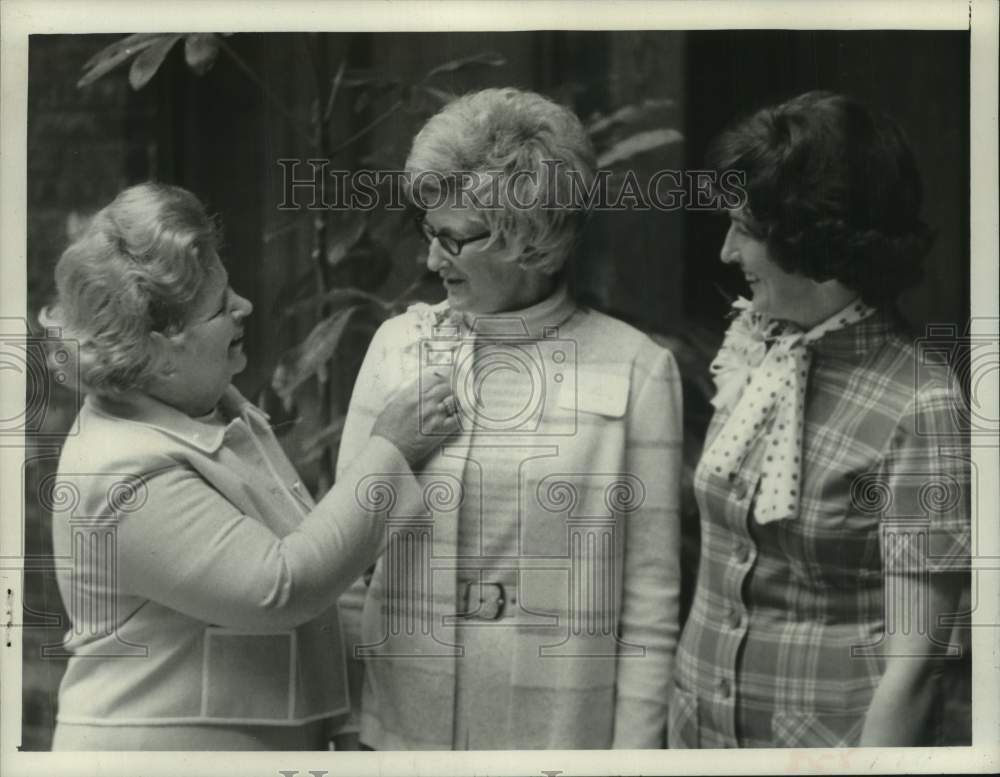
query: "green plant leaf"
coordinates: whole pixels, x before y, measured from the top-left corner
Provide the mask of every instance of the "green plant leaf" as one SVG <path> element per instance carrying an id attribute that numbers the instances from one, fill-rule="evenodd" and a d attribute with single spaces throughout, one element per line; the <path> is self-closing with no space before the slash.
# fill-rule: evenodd
<path id="1" fill-rule="evenodd" d="M 193 33 L 185 36 L 185 59 L 189 67 L 198 75 L 204 75 L 215 63 L 219 50 L 218 37 L 213 33 Z"/>
<path id="2" fill-rule="evenodd" d="M 355 98 L 352 109 L 354 113 L 360 113 L 371 103 L 371 90 L 366 90 L 362 92 Z"/>
<path id="3" fill-rule="evenodd" d="M 484 52 L 466 57 L 448 61 L 434 67 L 428 71 L 423 80 L 425 81 L 443 73 L 453 73 L 466 68 L 479 66 L 500 67 L 507 64 L 506 58 L 498 52 Z"/>
<path id="4" fill-rule="evenodd" d="M 309 297 L 316 288 L 316 272 L 315 268 L 308 268 L 292 281 L 282 285 L 276 296 L 272 310 L 272 315 L 281 315 L 286 308 L 300 301 Z"/>
<path id="5" fill-rule="evenodd" d="M 331 157 L 354 143 L 361 138 L 367 135 L 379 125 L 387 120 L 397 111 L 403 106 L 403 100 L 397 99 L 389 108 L 380 114 L 366 125 L 341 142 L 336 146 L 327 152 Z"/>
<path id="6" fill-rule="evenodd" d="M 299 386 L 316 373 L 323 383 L 326 378 L 326 364 L 334 354 L 342 339 L 352 315 L 361 308 L 355 305 L 337 311 L 317 324 L 302 343 L 288 351 L 281 357 L 272 377 L 272 387 L 285 403 L 289 403 L 293 393 Z"/>
<path id="7" fill-rule="evenodd" d="M 133 90 L 140 90 L 155 75 L 171 48 L 184 36 L 180 34 L 167 35 L 156 41 L 140 54 L 136 58 L 133 62 L 129 74 L 129 80 Z"/>
<path id="8" fill-rule="evenodd" d="M 334 267 L 329 279 L 331 288 L 353 287 L 372 292 L 380 288 L 391 273 L 393 268 L 392 255 L 386 246 L 377 241 L 366 231 L 351 249 L 346 257 Z"/>
<path id="9" fill-rule="evenodd" d="M 161 33 L 141 33 L 128 36 L 104 48 L 88 60 L 81 69 L 86 71 L 77 83 L 77 87 L 83 87 L 88 85 L 154 44 L 160 39 L 166 37 Z"/>
<path id="10" fill-rule="evenodd" d="M 346 66 L 346 59 L 342 59 L 335 75 L 331 82 L 331 88 L 327 100 L 322 119 L 325 122 L 329 122 L 333 114 L 333 107 L 341 87 Z"/>
<path id="11" fill-rule="evenodd" d="M 421 84 L 414 88 L 412 96 L 424 95 L 428 98 L 430 103 L 436 107 L 439 107 L 448 104 L 456 98 L 456 94 L 441 89 Z"/>
<path id="12" fill-rule="evenodd" d="M 652 98 L 644 100 L 640 103 L 627 105 L 617 110 L 608 116 L 598 114 L 587 123 L 587 132 L 592 136 L 598 135 L 610 129 L 626 124 L 634 124 L 651 117 L 660 112 L 674 106 L 675 101 L 667 98 Z"/>
<path id="13" fill-rule="evenodd" d="M 598 157 L 597 166 L 604 168 L 628 160 L 638 155 L 660 147 L 675 144 L 683 140 L 682 134 L 676 130 L 664 128 L 642 132 L 630 136 L 616 143 Z"/>
<path id="14" fill-rule="evenodd" d="M 279 436 L 286 434 L 302 421 L 297 413 L 293 402 L 283 401 L 269 384 L 265 384 L 258 393 L 256 405 L 268 415 L 270 425 L 275 434 Z"/>
<path id="15" fill-rule="evenodd" d="M 327 448 L 333 447 L 338 444 L 342 434 L 346 416 L 342 415 L 332 421 L 329 425 L 317 432 L 306 437 L 300 445 L 301 454 L 298 460 L 298 464 L 307 464 L 319 460 Z"/>
<path id="16" fill-rule="evenodd" d="M 116 58 L 124 53 L 130 56 L 135 54 L 159 38 L 164 37 L 170 33 L 155 32 L 153 33 L 137 33 L 128 35 L 120 39 L 100 50 L 84 63 L 82 69 L 86 70 L 94 67 L 103 61 Z"/>
<path id="17" fill-rule="evenodd" d="M 364 233 L 366 226 L 365 213 L 356 211 L 347 211 L 341 219 L 337 229 L 333 230 L 329 237 L 326 254 L 326 261 L 331 266 L 336 266 L 345 259 L 349 252 L 358 242 Z"/>
<path id="18" fill-rule="evenodd" d="M 351 288 L 337 288 L 292 304 L 282 311 L 281 316 L 289 317 L 313 311 L 325 304 L 333 312 L 349 305 L 371 305 L 384 316 L 388 315 L 390 308 L 386 302 L 377 296 L 359 289 Z"/>
<path id="19" fill-rule="evenodd" d="M 376 70 L 366 69 L 349 69 L 344 74 L 342 79 L 341 86 L 350 88 L 363 86 L 383 89 L 398 85 L 400 82 L 399 78 L 392 77 Z"/>
<path id="20" fill-rule="evenodd" d="M 408 287 L 389 303 L 392 310 L 393 315 L 404 312 L 413 302 L 425 302 L 433 304 L 441 300 L 443 293 L 439 276 L 435 273 L 425 269 L 425 271 L 416 277 Z"/>

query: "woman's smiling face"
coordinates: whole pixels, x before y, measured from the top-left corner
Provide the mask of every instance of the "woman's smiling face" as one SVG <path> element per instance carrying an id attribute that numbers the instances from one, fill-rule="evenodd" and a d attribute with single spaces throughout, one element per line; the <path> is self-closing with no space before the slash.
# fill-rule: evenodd
<path id="1" fill-rule="evenodd" d="M 786 272 L 772 259 L 765 239 L 759 227 L 746 209 L 729 210 L 730 225 L 720 255 L 722 262 L 728 264 L 738 264 L 751 290 L 753 308 L 769 317 L 797 322 L 808 321 L 813 317 L 819 283 L 800 274 Z"/>
<path id="2" fill-rule="evenodd" d="M 244 320 L 253 310 L 252 304 L 229 287 L 228 274 L 214 251 L 208 267 L 208 274 L 192 306 L 183 330 L 175 335 L 164 335 L 161 340 L 171 372 L 148 391 L 155 397 L 195 417 L 210 412 L 228 387 L 233 377 L 246 367 L 247 359 L 243 350 Z"/>

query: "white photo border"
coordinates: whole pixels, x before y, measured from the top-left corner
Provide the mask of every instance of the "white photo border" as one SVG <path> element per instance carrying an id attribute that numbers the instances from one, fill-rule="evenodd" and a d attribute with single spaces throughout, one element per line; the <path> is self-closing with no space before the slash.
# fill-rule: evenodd
<path id="1" fill-rule="evenodd" d="M 997 336 L 998 300 L 997 54 L 998 5 L 990 0 L 851 1 L 684 0 L 656 2 L 597 0 L 493 2 L 389 0 L 385 2 L 288 0 L 282 3 L 209 0 L 156 4 L 110 0 L 2 0 L 0 64 L 0 307 L 4 318 L 26 317 L 26 148 L 28 35 L 38 33 L 84 33 L 170 30 L 201 31 L 430 31 L 576 29 L 599 30 L 652 29 L 971 29 L 971 314 L 992 336 Z M 100 774 L 104 775 L 251 774 L 389 775 L 698 774 L 997 772 L 1000 768 L 1000 593 L 975 612 L 973 634 L 973 746 L 966 748 L 704 751 L 514 751 L 458 753 L 358 752 L 208 753 L 25 753 L 17 750 L 21 735 L 21 638 L 18 628 L 6 629 L 0 649 L 0 773 L 7 775 Z M 1000 592 L 1000 530 L 997 478 L 981 478 L 973 509 L 979 532 L 979 590 Z M 22 544 L 21 477 L 24 447 L 0 447 L 0 559 L 17 556 Z M 0 585 L 7 623 L 20 611 L 23 575 L 0 563 Z M 24 378 L 5 376 L 0 384 L 0 418 L 15 418 L 24 407 Z M 1000 441 L 973 448 L 973 463 L 983 474 L 1000 471 Z"/>

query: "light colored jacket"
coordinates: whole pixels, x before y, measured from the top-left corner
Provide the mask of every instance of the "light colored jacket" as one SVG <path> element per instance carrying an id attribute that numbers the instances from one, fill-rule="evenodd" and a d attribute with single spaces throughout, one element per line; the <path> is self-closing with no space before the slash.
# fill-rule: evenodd
<path id="1" fill-rule="evenodd" d="M 384 542 L 383 516 L 355 496 L 367 473 L 392 471 L 413 480 L 404 459 L 392 445 L 380 438 L 359 457 L 357 478 L 348 473 L 317 508 L 271 432 L 265 415 L 230 387 L 220 405 L 225 424 L 202 422 L 142 394 L 118 401 L 89 396 L 79 415 L 79 434 L 67 438 L 57 474 L 46 491 L 53 510 L 54 551 L 64 562 L 57 579 L 72 622 L 62 649 L 71 653 L 60 691 L 58 721 L 93 725 L 210 724 L 294 725 L 343 713 L 348 709 L 342 637 L 334 599 L 372 560 Z"/>
<path id="2" fill-rule="evenodd" d="M 432 457 L 418 474 L 428 494 L 438 493 L 437 509 L 424 534 L 401 530 L 376 569 L 369 588 L 357 583 L 340 601 L 352 655 L 365 659 L 360 740 L 377 749 L 452 749 L 459 656 L 454 648 L 459 576 L 483 570 L 484 581 L 499 575 L 516 585 L 516 600 L 505 604 L 518 615 L 480 626 L 518 630 L 510 663 L 511 701 L 500 730 L 511 732 L 510 748 L 662 747 L 678 622 L 679 570 L 679 500 L 682 432 L 680 379 L 673 356 L 634 328 L 602 314 L 577 307 L 562 291 L 539 306 L 510 316 L 527 322 L 528 337 L 512 340 L 507 355 L 516 359 L 538 359 L 546 394 L 519 434 L 463 434 Z M 422 370 L 420 340 L 436 341 L 426 321 L 446 314 L 445 306 L 423 306 L 385 323 L 376 334 L 356 383 L 340 451 L 340 461 L 350 463 L 370 435 L 374 419 L 393 389 Z M 515 532 L 520 549 L 515 557 L 480 559 L 460 555 L 459 516 L 467 533 L 482 521 L 501 523 L 501 532 Z M 508 446 L 514 461 L 485 470 L 475 463 L 480 445 Z M 510 317 L 487 317 L 470 324 L 473 331 L 499 333 Z M 497 493 L 502 505 L 461 505 L 463 493 Z M 473 488 L 472 478 L 509 477 L 517 479 L 508 488 Z M 460 349 L 451 364 L 463 381 Z"/>

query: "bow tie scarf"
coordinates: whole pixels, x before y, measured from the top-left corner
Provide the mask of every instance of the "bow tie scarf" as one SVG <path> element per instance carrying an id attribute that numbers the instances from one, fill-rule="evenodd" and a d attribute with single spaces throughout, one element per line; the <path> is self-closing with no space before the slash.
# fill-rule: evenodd
<path id="1" fill-rule="evenodd" d="M 730 409 L 730 415 L 704 455 L 704 463 L 712 472 L 734 478 L 740 475 L 753 452 L 760 452 L 760 485 L 754 509 L 755 518 L 759 524 L 796 517 L 799 511 L 801 459 L 805 396 L 811 362 L 810 345 L 825 335 L 856 323 L 873 314 L 875 309 L 857 301 L 805 333 L 791 325 L 773 321 L 751 310 L 749 301 L 741 299 L 733 305 L 739 312 L 710 368 L 718 388 L 713 404 L 718 408 Z"/>

